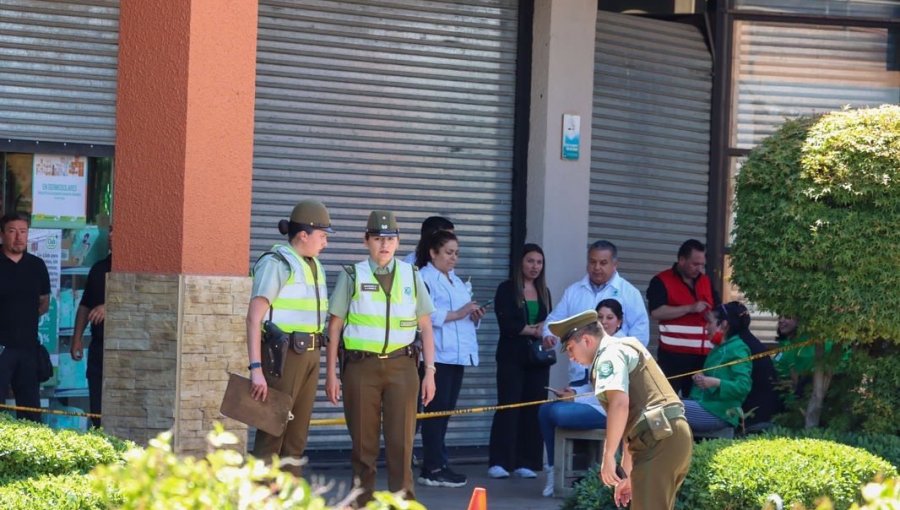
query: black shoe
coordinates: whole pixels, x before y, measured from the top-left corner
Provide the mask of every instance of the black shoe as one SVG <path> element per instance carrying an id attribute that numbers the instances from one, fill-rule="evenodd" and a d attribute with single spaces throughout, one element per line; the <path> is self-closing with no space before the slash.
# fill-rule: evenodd
<path id="1" fill-rule="evenodd" d="M 419 484 L 436 487 L 462 487 L 466 485 L 467 479 L 465 475 L 459 474 L 451 471 L 447 466 L 436 471 L 430 472 L 423 470 L 417 480 Z"/>

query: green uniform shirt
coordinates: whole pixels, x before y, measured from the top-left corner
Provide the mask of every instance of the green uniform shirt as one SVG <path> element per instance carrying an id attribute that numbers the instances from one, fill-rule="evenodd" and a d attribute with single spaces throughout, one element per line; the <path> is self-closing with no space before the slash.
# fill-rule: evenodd
<path id="1" fill-rule="evenodd" d="M 741 407 L 752 387 L 752 362 L 745 362 L 734 365 L 707 370 L 703 375 L 720 379 L 720 385 L 714 388 L 701 389 L 694 384 L 689 398 L 698 402 L 702 408 L 734 426 L 739 424 L 739 416 L 731 411 Z M 748 346 L 737 334 L 728 338 L 710 352 L 705 360 L 704 368 L 717 366 L 750 356 L 751 352 Z"/>
<path id="2" fill-rule="evenodd" d="M 268 255 L 261 258 L 254 267 L 253 276 L 253 282 L 251 294 L 251 299 L 258 296 L 266 298 L 270 304 L 274 302 L 291 273 L 290 267 L 276 256 Z"/>
<path id="3" fill-rule="evenodd" d="M 337 281 L 329 302 L 329 314 L 345 319 L 348 314 L 354 288 L 347 271 L 341 270 L 338 275 Z M 419 271 L 414 271 L 417 298 L 416 307 L 416 316 L 430 315 L 434 309 L 428 290 L 421 278 Z M 378 268 L 372 259 L 368 258 L 370 267 L 375 275 L 388 274 L 392 272 L 396 262 L 392 259 L 390 263 L 384 268 Z"/>
<path id="4" fill-rule="evenodd" d="M 592 368 L 594 377 L 594 392 L 600 403 L 607 404 L 606 391 L 617 390 L 629 395 L 629 375 L 637 366 L 640 360 L 640 354 L 633 349 L 620 343 L 617 337 L 606 337 L 595 356 Z"/>

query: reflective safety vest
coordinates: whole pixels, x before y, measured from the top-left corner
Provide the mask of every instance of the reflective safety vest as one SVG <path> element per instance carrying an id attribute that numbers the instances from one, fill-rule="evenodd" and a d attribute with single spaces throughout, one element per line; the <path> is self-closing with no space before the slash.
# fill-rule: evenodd
<path id="1" fill-rule="evenodd" d="M 715 346 L 708 340 L 706 332 L 706 318 L 704 313 L 690 313 L 678 318 L 659 322 L 659 349 L 670 352 L 705 355 Z M 700 274 L 695 283 L 694 292 L 685 284 L 680 275 L 671 269 L 660 272 L 657 276 L 665 286 L 667 297 L 667 305 L 674 306 L 692 305 L 697 301 L 706 301 L 712 310 L 714 303 L 711 282 L 706 274 Z"/>
<path id="2" fill-rule="evenodd" d="M 316 257 L 311 259 L 316 266 L 315 278 L 309 264 L 301 258 L 292 248 L 282 245 L 274 245 L 271 251 L 281 256 L 290 266 L 291 274 L 271 306 L 271 320 L 284 332 L 323 333 L 328 306 L 327 289 L 324 269 Z"/>
<path id="3" fill-rule="evenodd" d="M 418 324 L 416 313 L 417 296 L 414 269 L 412 265 L 398 260 L 394 260 L 394 270 L 392 286 L 389 298 L 375 276 L 367 259 L 355 265 L 355 282 L 343 335 L 345 349 L 381 353 L 388 353 L 411 344 L 414 340 Z"/>

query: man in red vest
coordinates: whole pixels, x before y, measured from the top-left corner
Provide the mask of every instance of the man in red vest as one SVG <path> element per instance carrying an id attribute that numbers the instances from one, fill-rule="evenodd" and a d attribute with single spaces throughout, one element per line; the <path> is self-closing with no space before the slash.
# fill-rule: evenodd
<path id="1" fill-rule="evenodd" d="M 657 274 L 650 282 L 646 294 L 651 317 L 659 322 L 659 345 L 657 355 L 659 365 L 665 374 L 670 377 L 702 368 L 706 357 L 713 346 L 706 336 L 706 312 L 720 303 L 719 297 L 713 289 L 709 278 L 704 272 L 706 261 L 704 245 L 699 240 L 689 239 L 683 243 L 679 249 L 676 262 L 672 267 Z M 680 392 L 682 397 L 689 395 L 692 384 L 692 377 L 682 377 L 671 381 L 674 389 Z"/>

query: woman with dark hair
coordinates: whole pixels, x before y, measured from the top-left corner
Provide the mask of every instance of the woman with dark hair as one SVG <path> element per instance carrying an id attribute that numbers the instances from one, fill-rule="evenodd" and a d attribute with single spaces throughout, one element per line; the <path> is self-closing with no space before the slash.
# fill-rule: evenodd
<path id="1" fill-rule="evenodd" d="M 750 349 L 740 336 L 742 332 L 748 329 L 750 322 L 750 314 L 746 307 L 737 301 L 733 301 L 714 308 L 708 315 L 707 333 L 714 347 L 705 360 L 703 373 L 693 375 L 694 385 L 689 398 L 684 400 L 686 419 L 694 432 L 708 431 L 737 426 L 740 420 L 742 406 L 751 389 L 752 364 L 747 362 L 716 368 L 707 369 L 751 356 Z"/>
<path id="2" fill-rule="evenodd" d="M 431 403 L 425 406 L 425 412 L 453 411 L 456 407 L 466 366 L 477 366 L 479 362 L 476 330 L 485 312 L 473 299 L 468 288 L 454 271 L 459 255 L 458 239 L 454 233 L 443 230 L 433 233 L 428 240 L 428 249 L 416 263 L 423 265 L 420 273 L 432 299 L 434 310 L 431 314 L 435 347 L 435 396 Z M 455 472 L 449 467 L 445 439 L 449 417 L 424 419 L 421 423 L 423 451 L 422 470 L 417 482 L 427 486 L 461 487 L 467 483 L 466 476 Z"/>
<path id="3" fill-rule="evenodd" d="M 414 251 L 406 255 L 403 260 L 421 269 L 427 264 L 430 239 L 436 232 L 443 231 L 454 232 L 456 226 L 448 219 L 441 216 L 430 216 L 424 220 L 421 226 L 419 240 Z"/>
<path id="4" fill-rule="evenodd" d="M 500 334 L 496 353 L 498 400 L 500 405 L 522 402 L 542 400 L 546 398 L 546 387 L 549 383 L 549 365 L 537 365 L 529 352 L 535 343 L 541 344 L 543 323 L 551 308 L 551 298 L 545 279 L 545 260 L 542 248 L 534 243 L 523 246 L 523 254 L 512 271 L 512 278 L 500 284 L 495 294 L 495 308 Z M 493 478 L 508 478 L 511 471 L 521 478 L 535 478 L 542 465 L 543 452 L 536 405 L 496 412 L 492 423 L 489 454 L 489 476 Z"/>

